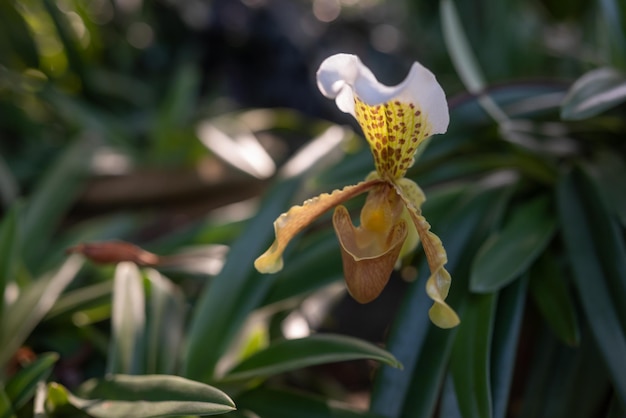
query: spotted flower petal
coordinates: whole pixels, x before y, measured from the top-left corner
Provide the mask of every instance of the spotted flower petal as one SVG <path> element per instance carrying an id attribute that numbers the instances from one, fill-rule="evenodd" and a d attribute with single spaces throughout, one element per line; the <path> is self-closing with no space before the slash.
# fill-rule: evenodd
<path id="1" fill-rule="evenodd" d="M 448 109 L 444 91 L 430 71 L 418 63 L 414 63 L 406 79 L 396 86 L 387 86 L 379 83 L 373 74 L 356 56 L 347 54 L 337 54 L 326 59 L 321 65 L 317 75 L 318 87 L 324 95 L 335 100 L 339 109 L 354 116 L 359 123 L 370 145 L 374 158 L 377 171 L 383 176 L 393 179 L 401 178 L 413 161 L 413 157 L 419 145 L 431 135 L 445 132 L 449 122 Z"/>
<path id="2" fill-rule="evenodd" d="M 329 194 L 325 193 L 308 200 L 301 205 L 290 208 L 287 212 L 280 215 L 274 223 L 275 235 L 276 239 L 267 251 L 255 260 L 254 265 L 257 270 L 262 273 L 274 273 L 280 271 L 283 266 L 282 255 L 286 247 L 292 238 L 325 212 L 338 205 L 368 190 L 383 182 L 379 179 L 371 179 L 373 180 L 364 181 L 354 185 L 348 186 L 340 190 L 336 190 Z"/>

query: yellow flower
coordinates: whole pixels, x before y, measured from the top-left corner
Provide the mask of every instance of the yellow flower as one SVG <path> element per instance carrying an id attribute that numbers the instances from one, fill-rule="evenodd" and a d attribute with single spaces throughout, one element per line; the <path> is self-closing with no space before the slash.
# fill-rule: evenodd
<path id="1" fill-rule="evenodd" d="M 282 253 L 290 240 L 319 216 L 334 207 L 333 223 L 340 245 L 347 289 L 353 298 L 362 303 L 373 301 L 384 288 L 398 259 L 416 248 L 420 240 L 426 256 L 431 274 L 426 284 L 427 293 L 434 303 L 429 312 L 432 322 L 443 329 L 453 327 L 459 324 L 459 317 L 445 302 L 451 282 L 450 274 L 443 268 L 447 261 L 446 253 L 439 238 L 432 232 L 420 209 L 425 197 L 419 186 L 404 176 L 413 161 L 418 146 L 431 135 L 446 132 L 449 121 L 448 109 L 444 91 L 430 71 L 418 63 L 414 63 L 407 77 L 401 84 L 392 87 L 380 84 L 369 69 L 354 55 L 338 54 L 325 59 L 317 73 L 318 86 L 324 95 L 335 100 L 339 109 L 354 116 L 360 125 L 371 148 L 376 170 L 360 183 L 318 196 L 290 209 L 274 222 L 276 239 L 270 248 L 254 262 L 256 269 L 263 273 L 275 273 L 283 268 Z M 367 190 L 368 194 L 360 215 L 360 227 L 353 226 L 349 213 L 342 203 Z"/>

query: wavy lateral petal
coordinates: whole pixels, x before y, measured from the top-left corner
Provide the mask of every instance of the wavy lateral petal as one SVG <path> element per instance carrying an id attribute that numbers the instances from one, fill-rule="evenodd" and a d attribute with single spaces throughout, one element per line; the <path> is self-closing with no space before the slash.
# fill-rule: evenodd
<path id="1" fill-rule="evenodd" d="M 384 244 L 378 253 L 373 254 L 369 248 L 362 248 L 360 242 L 365 241 L 362 236 L 374 233 L 371 231 L 354 227 L 347 209 L 340 205 L 335 210 L 333 217 L 333 222 L 340 244 L 345 278 L 349 293 L 356 300 L 361 303 L 367 303 L 377 298 L 387 284 L 407 234 L 407 223 L 401 219 L 397 224 L 390 228 L 384 240 Z"/>
<path id="2" fill-rule="evenodd" d="M 445 302 L 451 283 L 451 279 L 450 275 L 444 267 L 447 262 L 447 255 L 441 241 L 435 234 L 430 231 L 430 225 L 423 216 L 420 209 L 413 203 L 411 195 L 405 195 L 405 188 L 397 185 L 396 190 L 405 203 L 419 235 L 427 260 L 431 274 L 426 284 L 426 291 L 429 297 L 435 302 L 429 311 L 429 315 L 433 323 L 441 328 L 451 328 L 456 326 L 460 323 L 460 319 L 454 310 L 448 305 Z"/>
<path id="3" fill-rule="evenodd" d="M 412 180 L 405 178 L 401 178 L 395 182 L 402 190 L 402 192 L 406 199 L 410 201 L 415 208 L 420 208 L 423 203 L 426 199 L 425 195 L 421 188 Z M 408 224 L 408 234 L 399 256 L 400 259 L 414 251 L 419 243 L 419 235 L 410 215 L 409 210 L 406 206 L 402 214 L 402 218 L 406 220 Z"/>
<path id="4" fill-rule="evenodd" d="M 279 216 L 274 223 L 275 234 L 276 238 L 274 242 L 267 251 L 255 260 L 254 265 L 257 270 L 262 273 L 274 273 L 280 271 L 283 266 L 282 255 L 286 247 L 292 238 L 325 212 L 334 207 L 366 191 L 379 184 L 384 182 L 379 179 L 373 179 L 373 180 L 361 182 L 355 185 L 347 186 L 340 190 L 336 190 L 329 194 L 325 193 L 311 199 L 305 201 L 303 205 L 294 206 L 284 213 Z"/>

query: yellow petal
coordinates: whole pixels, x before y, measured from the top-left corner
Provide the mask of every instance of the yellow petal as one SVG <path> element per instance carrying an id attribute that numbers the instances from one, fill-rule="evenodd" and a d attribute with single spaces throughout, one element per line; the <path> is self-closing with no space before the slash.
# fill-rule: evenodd
<path id="1" fill-rule="evenodd" d="M 403 176 L 412 164 L 415 152 L 420 144 L 431 135 L 431 126 L 427 118 L 415 103 L 406 103 L 396 100 L 377 105 L 371 106 L 363 102 L 359 98 L 355 98 L 355 108 L 356 118 L 359 123 L 370 146 L 374 158 L 376 169 L 382 176 L 397 179 Z"/>
<path id="2" fill-rule="evenodd" d="M 254 264 L 256 269 L 262 273 L 274 273 L 280 271 L 283 266 L 282 255 L 290 240 L 318 217 L 330 209 L 370 189 L 375 186 L 383 182 L 379 179 L 373 179 L 373 180 L 361 182 L 355 185 L 348 186 L 340 190 L 336 190 L 329 194 L 324 193 L 317 197 L 305 201 L 303 205 L 290 208 L 287 212 L 280 215 L 274 223 L 275 234 L 276 238 L 274 242 L 266 252 L 255 260 Z"/>
<path id="3" fill-rule="evenodd" d="M 430 231 L 430 226 L 421 213 L 421 209 L 414 204 L 416 197 L 411 195 L 412 186 L 407 185 L 410 180 L 405 179 L 402 185 L 397 187 L 398 194 L 402 197 L 419 235 L 428 263 L 431 274 L 426 284 L 426 289 L 427 293 L 434 303 L 429 312 L 430 319 L 436 325 L 442 328 L 450 328 L 458 325 L 460 322 L 459 318 L 455 311 L 445 302 L 450 287 L 451 279 L 450 274 L 445 270 L 444 266 L 447 262 L 447 255 L 441 241 L 435 234 Z"/>
<path id="4" fill-rule="evenodd" d="M 401 220 L 395 225 L 390 226 L 384 236 L 379 236 L 382 232 L 368 230 L 360 227 L 355 229 L 346 207 L 340 206 L 335 209 L 333 217 L 333 222 L 340 244 L 345 278 L 348 290 L 352 297 L 360 303 L 367 303 L 377 298 L 388 282 L 403 243 L 407 234 L 407 225 L 405 221 Z M 373 245 L 363 245 L 369 242 Z M 381 240 L 382 244 L 378 245 Z"/>
<path id="5" fill-rule="evenodd" d="M 396 181 L 396 185 L 402 189 L 402 194 L 406 200 L 409 200 L 415 208 L 420 208 L 422 204 L 426 199 L 422 189 L 414 182 L 406 178 L 401 178 Z M 419 235 L 410 215 L 409 210 L 406 206 L 402 214 L 402 218 L 406 220 L 408 224 L 408 234 L 399 257 L 401 259 L 408 254 L 412 253 L 416 249 L 419 242 Z"/>

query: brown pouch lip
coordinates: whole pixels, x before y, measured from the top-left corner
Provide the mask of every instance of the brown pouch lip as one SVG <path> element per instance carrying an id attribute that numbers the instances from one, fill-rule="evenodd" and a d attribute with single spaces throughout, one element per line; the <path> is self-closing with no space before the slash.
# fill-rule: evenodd
<path id="1" fill-rule="evenodd" d="M 333 217 L 333 223 L 340 245 L 344 274 L 348 290 L 352 297 L 360 303 L 369 303 L 378 297 L 388 282 L 408 232 L 407 223 L 402 219 L 390 229 L 385 240 L 385 248 L 378 254 L 359 255 L 359 249 L 356 243 L 358 234 L 365 232 L 353 226 L 349 213 L 344 206 L 338 206 L 335 210 Z"/>

